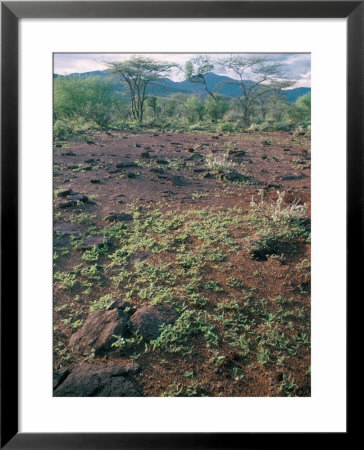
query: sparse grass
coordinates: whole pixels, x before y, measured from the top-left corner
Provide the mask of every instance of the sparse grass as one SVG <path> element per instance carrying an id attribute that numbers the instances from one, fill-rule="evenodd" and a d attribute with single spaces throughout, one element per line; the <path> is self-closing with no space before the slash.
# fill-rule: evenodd
<path id="1" fill-rule="evenodd" d="M 224 153 L 220 153 L 216 154 L 213 153 L 206 155 L 206 165 L 211 171 L 218 172 L 222 172 L 222 171 L 234 169 L 236 164 L 228 158 L 228 155 Z"/>

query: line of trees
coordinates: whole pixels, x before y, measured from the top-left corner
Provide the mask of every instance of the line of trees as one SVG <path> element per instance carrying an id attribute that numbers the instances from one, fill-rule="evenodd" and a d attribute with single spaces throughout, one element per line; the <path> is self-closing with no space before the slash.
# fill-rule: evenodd
<path id="1" fill-rule="evenodd" d="M 281 123 L 282 129 L 298 124 L 308 125 L 310 121 L 310 95 L 303 96 L 293 104 L 287 104 L 282 90 L 292 86 L 292 82 L 285 80 L 282 66 L 264 57 L 233 55 L 212 62 L 208 57 L 199 55 L 193 58 L 182 68 L 172 62 L 161 62 L 142 56 L 135 56 L 125 61 L 108 63 L 110 71 L 110 77 L 57 77 L 54 81 L 54 107 L 55 135 L 66 135 L 74 130 L 82 131 L 88 128 L 106 128 L 112 126 L 148 125 L 175 128 L 211 123 L 230 129 L 239 129 L 263 125 L 267 128 L 267 124 Z M 147 92 L 150 83 L 170 76 L 173 70 L 183 70 L 186 79 L 200 87 L 201 95 L 175 94 L 168 97 L 158 97 Z M 226 97 L 210 90 L 206 81 L 206 75 L 219 67 L 235 74 L 234 79 L 228 82 L 238 86 L 240 94 L 237 98 Z M 117 88 L 117 77 L 126 86 L 127 96 Z"/>

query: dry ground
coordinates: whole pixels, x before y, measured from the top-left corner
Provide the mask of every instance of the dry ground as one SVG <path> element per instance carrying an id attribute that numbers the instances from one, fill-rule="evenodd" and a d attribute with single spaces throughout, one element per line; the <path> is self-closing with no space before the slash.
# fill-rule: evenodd
<path id="1" fill-rule="evenodd" d="M 86 138 L 55 143 L 54 155 L 54 368 L 73 367 L 86 359 L 73 355 L 67 347 L 70 336 L 81 326 L 91 309 L 106 308 L 110 298 L 126 300 L 136 308 L 146 304 L 170 304 L 176 308 L 180 319 L 154 342 L 148 343 L 132 335 L 122 346 L 107 354 L 85 358 L 92 364 L 111 362 L 122 365 L 135 359 L 142 369 L 133 379 L 144 396 L 310 396 L 310 251 L 309 228 L 310 186 L 310 138 L 285 132 L 216 134 L 210 133 L 120 132 L 94 133 Z M 257 203 L 262 189 L 266 204 L 273 205 L 278 199 L 278 191 L 285 192 L 284 206 L 308 204 L 307 219 L 278 225 L 251 208 L 252 197 Z M 206 156 L 225 153 L 243 178 L 238 181 L 228 179 L 229 170 L 216 171 L 208 170 Z M 61 207 L 69 199 L 58 195 L 68 189 L 89 197 L 85 204 L 81 198 L 71 206 Z M 111 222 L 104 219 L 112 213 L 128 213 L 132 219 Z M 106 243 L 98 247 L 89 246 L 98 239 Z M 133 163 L 126 167 L 116 167 L 124 162 Z"/>

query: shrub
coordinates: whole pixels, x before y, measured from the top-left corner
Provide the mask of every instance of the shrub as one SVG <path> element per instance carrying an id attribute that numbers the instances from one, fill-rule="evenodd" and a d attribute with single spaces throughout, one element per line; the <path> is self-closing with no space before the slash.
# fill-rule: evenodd
<path id="1" fill-rule="evenodd" d="M 221 154 L 208 154 L 206 157 L 206 164 L 209 169 L 215 171 L 221 171 L 229 169 L 233 169 L 235 167 L 235 163 L 228 159 L 228 155 L 224 153 L 219 153 Z"/>
<path id="2" fill-rule="evenodd" d="M 235 131 L 235 127 L 234 124 L 226 122 L 221 122 L 223 123 L 218 124 L 217 129 L 217 131 L 224 132 L 231 132 Z"/>

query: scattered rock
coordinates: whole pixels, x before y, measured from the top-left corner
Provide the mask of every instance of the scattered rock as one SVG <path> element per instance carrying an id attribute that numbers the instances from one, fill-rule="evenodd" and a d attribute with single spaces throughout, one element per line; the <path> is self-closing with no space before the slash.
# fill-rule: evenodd
<path id="1" fill-rule="evenodd" d="M 139 309 L 131 316 L 130 321 L 131 328 L 137 331 L 147 340 L 152 340 L 157 338 L 160 333 L 160 326 L 164 324 L 168 324 L 172 323 L 176 320 L 177 316 L 175 310 L 171 307 L 166 305 L 162 305 L 154 306 L 147 305 Z"/>
<path id="2" fill-rule="evenodd" d="M 135 362 L 130 362 L 132 363 L 128 363 L 125 367 L 125 369 L 128 375 L 135 375 L 140 369 L 140 365 Z"/>
<path id="3" fill-rule="evenodd" d="M 53 372 L 53 389 L 55 389 L 66 379 L 70 372 L 67 368 L 62 368 Z"/>
<path id="4" fill-rule="evenodd" d="M 89 355 L 93 348 L 96 354 L 107 351 L 111 349 L 111 345 L 115 340 L 114 335 L 124 336 L 127 326 L 128 318 L 120 309 L 113 309 L 106 311 L 101 310 L 93 312 L 89 315 L 82 327 L 72 335 L 69 344 L 69 348 L 76 353 L 82 355 Z"/>
<path id="5" fill-rule="evenodd" d="M 118 168 L 124 168 L 135 167 L 137 166 L 136 162 L 123 161 L 125 162 L 117 163 L 116 166 Z"/>
<path id="6" fill-rule="evenodd" d="M 112 309 L 119 309 L 129 316 L 133 315 L 136 311 L 135 307 L 128 302 L 126 302 L 120 299 L 117 299 L 113 301 L 109 307 L 110 311 Z"/>
<path id="7" fill-rule="evenodd" d="M 163 159 L 158 159 L 156 160 L 157 164 L 166 165 L 170 164 L 169 163 L 167 160 Z"/>
<path id="8" fill-rule="evenodd" d="M 307 175 L 302 172 L 301 172 L 297 174 L 288 174 L 280 177 L 278 178 L 285 181 L 292 180 L 299 180 L 305 178 L 307 178 Z"/>
<path id="9" fill-rule="evenodd" d="M 245 179 L 244 175 L 236 171 L 231 171 L 229 172 L 223 173 L 222 178 L 223 178 L 229 181 L 244 181 Z"/>
<path id="10" fill-rule="evenodd" d="M 141 153 L 141 157 L 146 158 L 150 158 L 150 154 L 149 151 L 146 151 Z"/>
<path id="11" fill-rule="evenodd" d="M 141 148 L 141 145 L 137 143 L 135 143 L 135 147 L 137 148 Z"/>
<path id="12" fill-rule="evenodd" d="M 150 169 L 150 172 L 155 173 L 162 174 L 164 173 L 164 169 L 162 168 L 154 167 Z"/>
<path id="13" fill-rule="evenodd" d="M 83 244 L 81 248 L 83 250 L 89 250 L 93 248 L 94 247 L 100 248 L 104 246 L 105 244 L 109 245 L 111 243 L 110 239 L 106 238 L 102 236 L 92 236 L 85 239 Z"/>
<path id="14" fill-rule="evenodd" d="M 54 397 L 137 397 L 142 395 L 132 381 L 126 378 L 128 371 L 123 367 L 118 366 L 114 364 L 94 365 L 88 364 L 82 364 L 75 368 L 54 392 Z"/>
<path id="15" fill-rule="evenodd" d="M 61 208 L 65 208 L 75 206 L 79 203 L 77 202 L 86 203 L 91 203 L 86 195 L 82 194 L 74 193 L 68 195 L 68 200 L 64 202 L 59 204 L 60 209 Z"/>
<path id="16" fill-rule="evenodd" d="M 187 179 L 181 176 L 179 176 L 175 175 L 177 176 L 172 176 L 172 184 L 175 186 L 186 186 L 192 184 Z"/>
<path id="17" fill-rule="evenodd" d="M 112 222 L 113 221 L 131 221 L 133 220 L 133 216 L 131 214 L 123 213 L 112 213 L 104 219 Z"/>
<path id="18" fill-rule="evenodd" d="M 102 181 L 99 179 L 92 179 L 89 181 L 93 184 L 98 184 Z"/>
<path id="19" fill-rule="evenodd" d="M 64 190 L 57 193 L 57 196 L 60 197 L 66 197 L 72 194 L 74 194 L 73 190 L 70 188 L 65 190 Z"/>
<path id="20" fill-rule="evenodd" d="M 76 235 L 81 233 L 82 232 L 82 228 L 79 224 L 67 223 L 62 223 L 57 225 L 53 227 L 54 232 L 60 233 L 68 235 Z"/>

